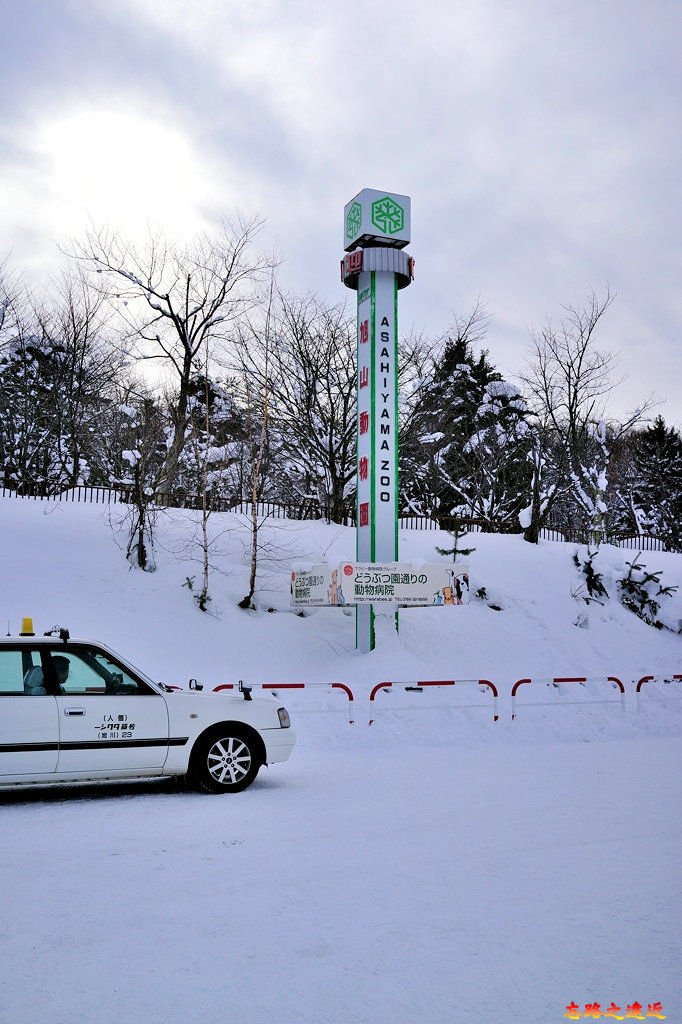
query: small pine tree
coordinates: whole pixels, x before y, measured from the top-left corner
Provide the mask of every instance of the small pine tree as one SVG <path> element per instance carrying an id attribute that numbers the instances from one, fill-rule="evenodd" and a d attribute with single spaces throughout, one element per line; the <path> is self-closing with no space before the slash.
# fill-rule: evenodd
<path id="1" fill-rule="evenodd" d="M 674 585 L 662 585 L 660 581 L 662 570 L 651 573 L 639 560 L 642 553 L 641 550 L 632 562 L 625 562 L 628 567 L 628 574 L 617 582 L 619 588 L 623 605 L 632 611 L 646 623 L 658 629 L 666 628 L 664 623 L 657 618 L 660 607 L 660 598 L 669 596 L 676 592 L 678 587 Z"/>
<path id="2" fill-rule="evenodd" d="M 608 599 L 609 595 L 602 581 L 602 573 L 597 571 L 594 566 L 594 559 L 598 553 L 597 550 L 591 551 L 588 549 L 586 560 L 581 563 L 577 550 L 572 558 L 577 568 L 581 570 L 585 578 L 585 586 L 587 590 L 588 596 L 584 598 L 585 602 L 589 604 L 591 600 L 599 603 L 598 599 L 602 597 Z"/>
<path id="3" fill-rule="evenodd" d="M 436 551 L 443 556 L 452 556 L 453 562 L 457 561 L 458 557 L 466 557 L 475 551 L 476 547 L 461 547 L 460 543 L 469 532 L 464 526 L 455 525 L 454 529 L 448 531 L 454 542 L 451 548 L 443 548 L 436 546 Z"/>

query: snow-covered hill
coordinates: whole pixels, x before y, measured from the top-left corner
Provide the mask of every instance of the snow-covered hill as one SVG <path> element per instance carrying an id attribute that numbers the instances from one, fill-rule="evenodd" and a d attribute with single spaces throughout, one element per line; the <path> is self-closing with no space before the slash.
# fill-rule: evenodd
<path id="1" fill-rule="evenodd" d="M 299 739 L 291 761 L 262 772 L 250 790 L 228 797 L 207 797 L 152 783 L 58 793 L 0 794 L 3 862 L 0 889 L 5 945 L 0 962 L 0 1020 L 26 1024 L 37 1019 L 63 1024 L 188 1024 L 226 1018 L 264 1024 L 399 1024 L 513 1021 L 544 1024 L 595 1006 L 661 1006 L 671 1022 L 682 1010 L 679 964 L 680 714 L 679 683 L 647 683 L 640 713 L 635 710 L 633 681 L 646 674 L 667 677 L 682 670 L 682 636 L 648 627 L 617 602 L 615 582 L 635 553 L 603 548 L 595 561 L 611 598 L 602 605 L 584 605 L 572 547 L 548 543 L 535 548 L 514 537 L 476 536 L 470 560 L 473 590 L 484 587 L 489 598 L 466 607 L 403 611 L 400 638 L 383 629 L 377 651 L 363 657 L 354 651 L 354 617 L 331 607 L 296 616 L 289 608 L 289 565 L 304 560 L 337 562 L 354 555 L 353 531 L 321 524 L 274 521 L 265 528 L 258 612 L 236 608 L 246 589 L 246 528 L 237 516 L 217 516 L 211 615 L 200 612 L 184 582 L 199 574 L 192 513 L 168 513 L 159 522 L 156 573 L 130 570 L 117 544 L 120 509 L 8 499 L 0 502 L 1 613 L 15 632 L 26 614 L 40 631 L 58 623 L 111 644 L 158 679 L 181 683 L 194 674 L 211 687 L 226 681 L 345 681 L 357 696 L 352 727 L 343 691 L 285 691 Z M 474 685 L 434 691 L 380 693 L 369 711 L 368 695 L 377 681 L 487 677 L 500 690 L 500 721 L 492 721 L 490 696 Z M 404 531 L 401 559 L 433 561 L 446 536 Z M 517 720 L 510 720 L 509 694 L 514 679 L 576 675 L 589 676 L 589 684 L 523 686 Z M 670 584 L 682 583 L 682 556 L 654 554 L 644 560 Z M 673 627 L 682 616 L 680 591 L 661 610 Z M 626 711 L 605 675 L 617 675 L 627 686 Z"/>
<path id="2" fill-rule="evenodd" d="M 668 677 L 682 671 L 682 588 L 661 602 L 660 614 L 671 630 L 652 629 L 619 602 L 617 582 L 637 553 L 604 545 L 595 560 L 610 598 L 586 605 L 585 578 L 573 562 L 576 546 L 546 541 L 535 547 L 515 536 L 477 535 L 470 540 L 471 593 L 485 588 L 486 599 L 473 598 L 470 607 L 403 609 L 399 638 L 383 625 L 376 652 L 362 656 L 354 648 L 354 614 L 350 609 L 322 608 L 295 615 L 289 604 L 289 573 L 292 562 L 335 563 L 354 557 L 354 530 L 322 523 L 268 520 L 263 528 L 257 612 L 246 612 L 236 607 L 247 588 L 248 535 L 246 517 L 220 513 L 209 521 L 214 540 L 210 614 L 199 612 L 187 582 L 201 578 L 195 513 L 174 510 L 161 514 L 157 531 L 156 572 L 149 574 L 130 568 L 123 555 L 122 507 L 7 499 L 0 503 L 0 545 L 3 569 L 1 617 L 16 632 L 22 615 L 33 615 L 38 631 L 57 623 L 67 625 L 73 635 L 103 639 L 157 678 L 181 684 L 194 675 L 209 688 L 227 682 L 343 681 L 362 697 L 382 680 L 489 679 L 498 687 L 505 720 L 512 684 L 520 678 L 589 677 L 585 695 L 595 699 L 616 696 L 604 688 L 602 677 L 617 676 L 632 692 L 633 682 L 645 675 Z M 400 556 L 403 561 L 437 561 L 436 545 L 448 547 L 451 538 L 442 533 L 402 530 Z M 662 584 L 682 585 L 682 556 L 655 552 L 640 557 L 650 570 L 662 570 Z M 573 701 L 576 687 L 534 691 L 532 700 Z M 462 689 L 455 694 L 438 693 L 441 702 L 471 702 L 471 694 Z M 659 724 L 679 722 L 672 703 Z M 593 711 L 607 727 L 614 715 L 594 707 Z M 658 686 L 649 688 L 648 697 L 672 695 Z M 532 701 L 529 687 L 519 693 L 519 701 Z M 634 694 L 629 691 L 627 707 L 634 707 Z"/>

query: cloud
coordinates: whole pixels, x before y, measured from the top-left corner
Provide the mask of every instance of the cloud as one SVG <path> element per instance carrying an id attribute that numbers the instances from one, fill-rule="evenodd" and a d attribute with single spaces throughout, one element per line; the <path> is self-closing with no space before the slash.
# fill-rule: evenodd
<path id="1" fill-rule="evenodd" d="M 151 151 L 179 153 L 167 216 L 187 226 L 208 222 L 236 207 L 268 218 L 268 239 L 278 241 L 288 259 L 282 271 L 286 285 L 341 299 L 337 273 L 343 204 L 364 185 L 411 194 L 417 281 L 401 298 L 402 320 L 440 334 L 453 311 L 465 312 L 480 294 L 494 315 L 489 342 L 492 359 L 513 369 L 523 355 L 530 326 L 610 284 L 618 297 L 604 324 L 604 341 L 620 349 L 631 376 L 630 390 L 663 391 L 671 400 L 666 416 L 682 423 L 682 388 L 677 339 L 682 331 L 678 292 L 682 270 L 679 189 L 682 149 L 678 124 L 681 91 L 678 53 L 682 8 L 662 0 L 644 8 L 633 0 L 575 0 L 569 6 L 530 0 L 425 0 L 420 4 L 383 0 L 332 5 L 303 0 L 251 0 L 247 5 L 215 0 L 120 0 L 115 6 L 63 0 L 41 7 L 42 18 L 20 29 L 19 46 L 32 46 L 34 60 L 9 65 L 12 142 L 0 171 L 0 184 L 11 185 L 13 200 L 0 215 L 2 234 L 35 245 L 43 226 L 66 223 L 70 179 L 78 181 L 80 170 L 60 174 L 39 142 L 51 125 L 77 124 L 83 110 L 128 118 L 149 131 L 147 184 L 137 198 L 154 209 L 154 177 L 164 189 L 164 176 Z M 119 156 L 99 145 L 109 175 Z M 88 188 L 78 189 L 83 207 Z"/>

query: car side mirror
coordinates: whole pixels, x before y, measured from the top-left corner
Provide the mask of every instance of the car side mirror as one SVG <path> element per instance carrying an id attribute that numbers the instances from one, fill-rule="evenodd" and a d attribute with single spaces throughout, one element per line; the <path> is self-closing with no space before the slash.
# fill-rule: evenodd
<path id="1" fill-rule="evenodd" d="M 199 683 L 196 679 L 193 678 L 189 680 L 189 690 L 202 691 L 203 689 L 203 684 Z"/>

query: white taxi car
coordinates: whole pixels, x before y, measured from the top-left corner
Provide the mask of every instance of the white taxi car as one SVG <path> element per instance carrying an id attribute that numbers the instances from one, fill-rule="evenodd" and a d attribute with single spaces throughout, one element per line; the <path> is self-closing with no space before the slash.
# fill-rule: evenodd
<path id="1" fill-rule="evenodd" d="M 0 789 L 21 786 L 166 776 L 187 776 L 199 789 L 210 793 L 241 792 L 254 781 L 262 765 L 288 760 L 296 741 L 287 710 L 271 697 L 252 699 L 247 687 L 236 696 L 201 691 L 196 683 L 191 690 L 177 690 L 155 682 L 103 644 L 69 638 L 68 630 L 58 629 L 46 636 L 35 636 L 27 619 L 21 636 L 0 638 Z"/>

